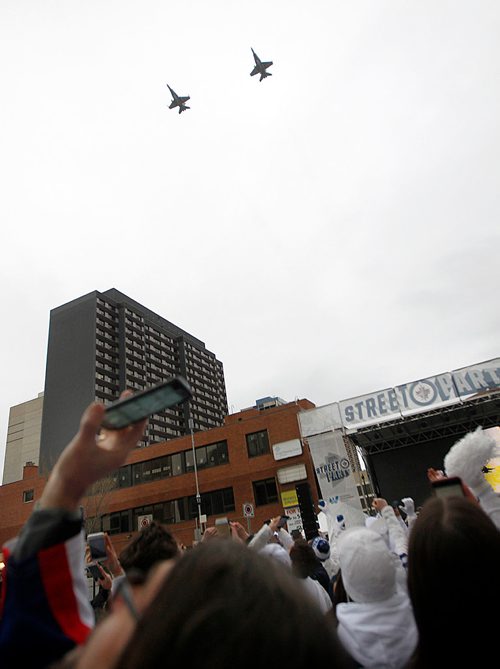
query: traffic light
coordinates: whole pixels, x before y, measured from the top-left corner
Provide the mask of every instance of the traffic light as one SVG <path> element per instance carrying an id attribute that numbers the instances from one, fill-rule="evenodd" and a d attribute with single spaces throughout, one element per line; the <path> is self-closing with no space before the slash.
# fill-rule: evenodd
<path id="1" fill-rule="evenodd" d="M 299 505 L 303 529 L 307 540 L 311 539 L 319 534 L 319 526 L 309 483 L 305 482 L 305 483 L 296 484 L 295 488 Z"/>

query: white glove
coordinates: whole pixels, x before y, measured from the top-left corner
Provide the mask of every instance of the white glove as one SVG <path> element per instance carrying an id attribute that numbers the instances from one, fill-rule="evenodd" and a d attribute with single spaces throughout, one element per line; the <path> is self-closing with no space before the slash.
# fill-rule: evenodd
<path id="1" fill-rule="evenodd" d="M 409 497 L 406 497 L 401 499 L 401 503 L 398 507 L 408 516 L 414 516 L 415 514 L 415 504 L 413 499 Z"/>
<path id="2" fill-rule="evenodd" d="M 460 477 L 466 484 L 472 488 L 479 486 L 485 481 L 482 470 L 482 467 L 492 458 L 496 445 L 495 440 L 484 432 L 480 426 L 475 431 L 470 432 L 452 446 L 444 459 L 444 465 L 447 477 L 455 476 Z"/>
<path id="3" fill-rule="evenodd" d="M 331 524 L 332 526 L 332 535 L 329 539 L 337 537 L 346 529 L 345 519 L 343 515 L 339 514 L 335 518 Z"/>

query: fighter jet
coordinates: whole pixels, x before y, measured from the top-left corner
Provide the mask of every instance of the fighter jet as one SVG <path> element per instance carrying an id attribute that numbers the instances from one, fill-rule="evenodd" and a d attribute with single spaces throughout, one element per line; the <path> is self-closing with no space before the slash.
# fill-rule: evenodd
<path id="1" fill-rule="evenodd" d="M 254 57 L 255 62 L 255 66 L 250 75 L 250 77 L 260 73 L 260 81 L 269 76 L 273 74 L 266 71 L 274 62 L 262 62 L 252 48 L 252 52 Z"/>
<path id="2" fill-rule="evenodd" d="M 179 106 L 179 114 L 180 114 L 187 109 L 191 108 L 185 104 L 190 98 L 190 96 L 181 97 L 176 94 L 171 87 L 167 83 L 167 87 L 168 87 L 173 97 L 173 99 L 168 108 L 172 109 Z"/>

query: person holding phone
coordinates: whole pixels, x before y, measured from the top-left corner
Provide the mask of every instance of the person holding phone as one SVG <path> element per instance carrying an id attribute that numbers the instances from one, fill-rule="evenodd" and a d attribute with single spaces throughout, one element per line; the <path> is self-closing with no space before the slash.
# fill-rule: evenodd
<path id="1" fill-rule="evenodd" d="M 284 526 L 286 522 L 283 516 L 277 516 L 269 520 L 269 523 L 264 523 L 258 532 L 253 537 L 247 545 L 254 550 L 258 551 L 271 541 L 275 540 L 279 541 L 288 552 L 294 543 L 294 542 L 291 536 L 286 530 Z"/>
<path id="2" fill-rule="evenodd" d="M 84 413 L 78 433 L 62 453 L 51 474 L 41 498 L 41 504 L 24 527 L 16 545 L 11 545 L 6 566 L 8 584 L 0 625 L 0 663 L 3 669 L 27 666 L 31 669 L 68 669 L 162 669 L 166 658 L 171 665 L 210 666 L 223 669 L 246 665 L 249 657 L 257 666 L 280 662 L 290 669 L 302 669 L 305 660 L 319 666 L 327 665 L 332 669 L 349 669 L 353 666 L 334 631 L 314 605 L 295 587 L 292 577 L 237 541 L 203 542 L 180 559 L 163 561 L 153 567 L 141 588 L 133 590 L 126 578 L 113 600 L 109 613 L 90 634 L 93 625 L 83 568 L 84 538 L 80 505 L 82 495 L 93 482 L 117 469 L 140 440 L 145 422 L 120 430 L 99 432 L 104 411 L 103 405 L 93 403 Z M 36 530 L 43 519 L 51 528 L 44 533 Z M 281 625 L 280 633 L 276 635 L 275 625 Z"/>
<path id="3" fill-rule="evenodd" d="M 78 433 L 62 453 L 51 472 L 37 506 L 16 540 L 7 543 L 3 552 L 7 557 L 5 570 L 9 585 L 6 591 L 0 623 L 0 663 L 3 669 L 20 666 L 44 667 L 62 656 L 76 645 L 84 643 L 95 625 L 95 618 L 89 602 L 84 566 L 84 538 L 81 505 L 84 494 L 92 484 L 116 470 L 140 441 L 146 424 L 146 419 L 122 430 L 102 430 L 101 425 L 105 412 L 105 406 L 94 401 L 84 412 Z M 127 390 L 121 397 L 131 396 Z"/>

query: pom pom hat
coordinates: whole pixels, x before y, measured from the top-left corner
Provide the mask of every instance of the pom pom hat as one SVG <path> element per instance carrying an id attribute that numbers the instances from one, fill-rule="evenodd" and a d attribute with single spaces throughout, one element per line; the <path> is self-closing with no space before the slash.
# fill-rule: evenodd
<path id="1" fill-rule="evenodd" d="M 317 536 L 312 541 L 311 545 L 317 558 L 323 561 L 327 560 L 330 556 L 330 547 L 329 542 L 321 537 Z"/>

